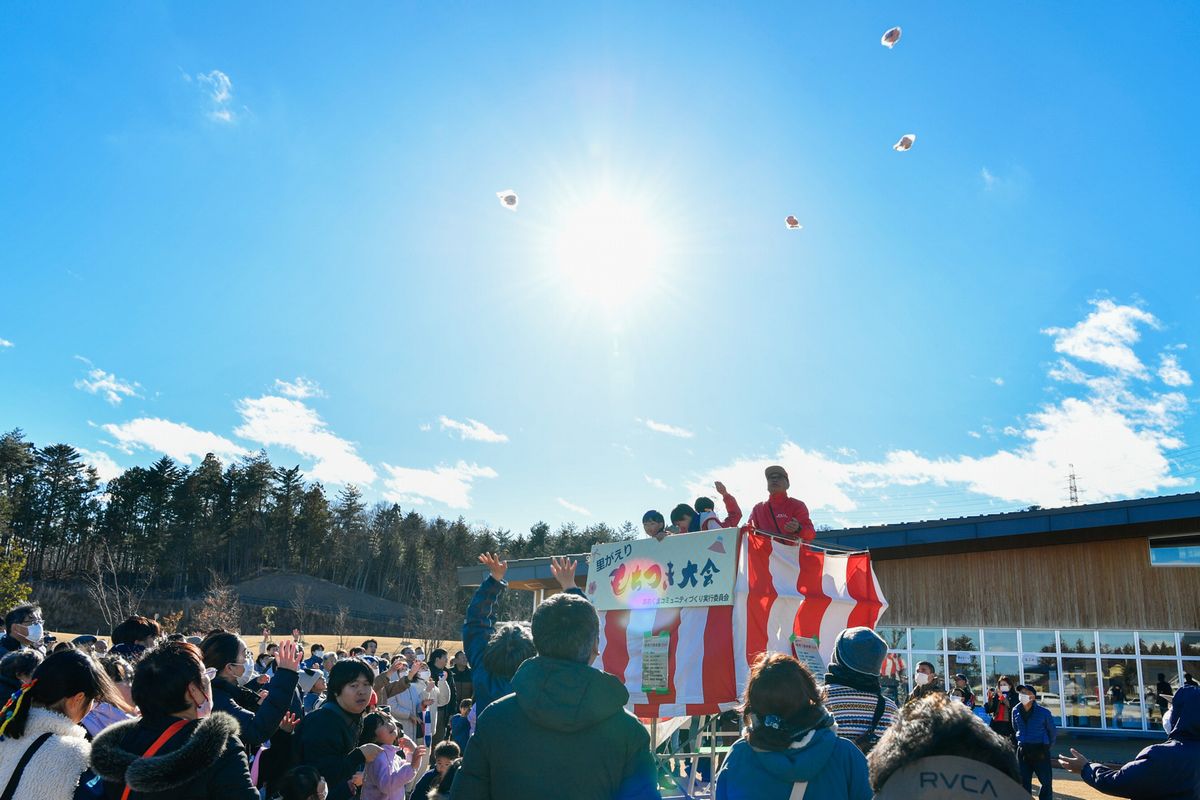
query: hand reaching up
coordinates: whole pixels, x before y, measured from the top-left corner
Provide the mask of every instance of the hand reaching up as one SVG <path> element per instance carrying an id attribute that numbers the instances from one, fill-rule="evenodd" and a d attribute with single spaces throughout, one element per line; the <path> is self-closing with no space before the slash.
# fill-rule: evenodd
<path id="1" fill-rule="evenodd" d="M 575 573 L 578 563 L 576 560 L 563 557 L 553 557 L 551 564 L 552 573 L 562 589 L 565 591 L 576 586 L 574 578 Z"/>
<path id="2" fill-rule="evenodd" d="M 298 673 L 300 661 L 300 648 L 295 640 L 284 640 L 279 646 L 276 658 L 276 669 L 285 669 Z"/>
<path id="3" fill-rule="evenodd" d="M 279 729 L 287 733 L 292 733 L 299 722 L 300 718 L 292 712 L 287 712 L 280 722 Z"/>
<path id="4" fill-rule="evenodd" d="M 487 567 L 493 579 L 499 582 L 503 582 L 508 568 L 507 561 L 502 561 L 497 554 L 483 553 L 478 558 L 479 562 Z"/>

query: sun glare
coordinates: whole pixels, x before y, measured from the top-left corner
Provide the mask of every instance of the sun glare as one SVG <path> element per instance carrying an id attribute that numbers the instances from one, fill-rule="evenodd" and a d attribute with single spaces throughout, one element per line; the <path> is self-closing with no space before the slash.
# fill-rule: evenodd
<path id="1" fill-rule="evenodd" d="M 620 202 L 606 195 L 575 208 L 567 217 L 557 235 L 552 255 L 555 273 L 581 299 L 596 303 L 611 311 L 634 300 L 659 277 L 664 253 L 661 233 L 644 210 L 635 205 Z"/>

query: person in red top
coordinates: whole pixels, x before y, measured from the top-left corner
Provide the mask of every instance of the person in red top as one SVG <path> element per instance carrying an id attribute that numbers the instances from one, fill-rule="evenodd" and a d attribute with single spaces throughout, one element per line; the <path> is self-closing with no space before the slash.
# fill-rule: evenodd
<path id="1" fill-rule="evenodd" d="M 786 494 L 791 485 L 786 471 L 782 466 L 772 465 L 765 470 L 768 494 L 768 499 L 755 505 L 748 522 L 750 528 L 786 539 L 796 539 L 806 542 L 812 541 L 815 536 L 815 529 L 805 503 Z"/>
<path id="2" fill-rule="evenodd" d="M 727 515 L 725 519 L 721 520 L 714 511 L 715 505 L 711 498 L 705 497 L 697 498 L 694 507 L 699 517 L 693 521 L 692 531 L 705 531 L 726 528 L 737 528 L 742 518 L 742 512 L 735 498 L 728 492 L 722 482 L 717 481 L 714 485 L 723 500 Z"/>

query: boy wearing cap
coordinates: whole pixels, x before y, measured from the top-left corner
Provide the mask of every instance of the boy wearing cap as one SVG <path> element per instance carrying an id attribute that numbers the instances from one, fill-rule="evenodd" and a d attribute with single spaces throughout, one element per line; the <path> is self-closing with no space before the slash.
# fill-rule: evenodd
<path id="1" fill-rule="evenodd" d="M 815 536 L 815 530 L 805 503 L 786 494 L 791 485 L 786 471 L 782 466 L 774 465 L 767 468 L 765 472 L 768 494 L 768 499 L 755 505 L 748 523 L 753 529 L 781 538 L 810 542 Z"/>
<path id="2" fill-rule="evenodd" d="M 1040 785 L 1039 800 L 1053 800 L 1051 749 L 1056 740 L 1056 727 L 1051 711 L 1037 703 L 1037 692 L 1033 687 L 1020 684 L 1017 688 L 1020 704 L 1013 710 L 1012 719 L 1018 746 L 1018 759 L 1023 788 L 1028 792 L 1032 789 L 1032 777 L 1036 774 Z"/>

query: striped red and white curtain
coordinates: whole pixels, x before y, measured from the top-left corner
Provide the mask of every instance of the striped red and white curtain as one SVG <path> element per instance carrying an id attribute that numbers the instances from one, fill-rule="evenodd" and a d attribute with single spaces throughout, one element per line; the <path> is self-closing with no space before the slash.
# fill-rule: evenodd
<path id="1" fill-rule="evenodd" d="M 629 692 L 631 711 L 642 718 L 711 714 L 737 706 L 753 660 L 761 651 L 792 653 L 791 636 L 819 637 L 819 647 L 826 662 L 836 634 L 846 627 L 875 625 L 886 606 L 867 553 L 833 554 L 818 549 L 786 544 L 758 534 L 742 534 L 739 538 L 738 573 L 734 606 L 600 612 L 600 654 L 594 666 L 621 679 Z M 666 694 L 648 694 L 642 690 L 642 653 L 647 634 L 655 635 L 670 632 Z"/>

